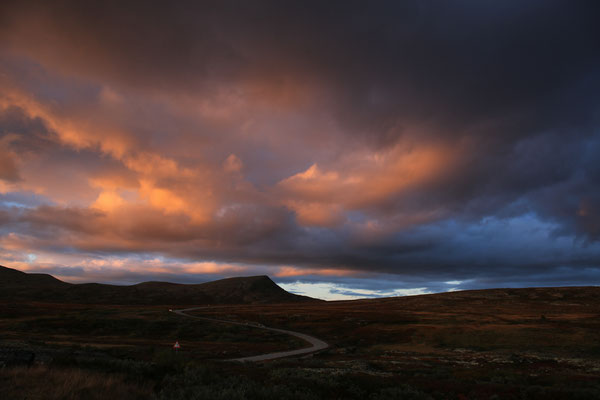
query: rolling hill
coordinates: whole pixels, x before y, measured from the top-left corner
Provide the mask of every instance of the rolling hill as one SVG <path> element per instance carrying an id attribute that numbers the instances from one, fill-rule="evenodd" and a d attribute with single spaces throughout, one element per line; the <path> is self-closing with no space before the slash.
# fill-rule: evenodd
<path id="1" fill-rule="evenodd" d="M 0 266 L 0 299 L 26 301 L 43 301 L 61 303 L 107 304 L 129 304 L 152 305 L 164 304 L 181 305 L 214 304 L 253 304 L 307 302 L 319 300 L 290 293 L 278 286 L 267 276 L 237 277 L 199 284 L 179 284 L 164 282 L 146 282 L 129 286 L 122 286 L 93 283 L 77 284 L 66 283 L 46 274 L 30 274 Z"/>

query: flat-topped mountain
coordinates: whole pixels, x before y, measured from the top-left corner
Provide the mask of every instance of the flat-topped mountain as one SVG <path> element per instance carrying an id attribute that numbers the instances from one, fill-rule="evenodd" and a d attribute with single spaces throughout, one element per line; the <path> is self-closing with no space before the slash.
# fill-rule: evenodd
<path id="1" fill-rule="evenodd" d="M 0 286 L 4 289 L 8 289 L 11 287 L 20 287 L 23 285 L 33 285 L 37 287 L 47 286 L 48 287 L 63 287 L 69 285 L 47 274 L 32 273 L 30 274 L 13 269 L 0 266 Z"/>
<path id="2" fill-rule="evenodd" d="M 146 282 L 129 286 L 122 286 L 93 283 L 77 284 L 66 283 L 46 274 L 30 274 L 0 266 L 0 299 L 96 304 L 161 304 L 184 305 L 217 304 L 284 303 L 319 301 L 315 299 L 290 293 L 280 287 L 267 276 L 237 277 L 199 284 L 180 284 L 164 282 Z"/>

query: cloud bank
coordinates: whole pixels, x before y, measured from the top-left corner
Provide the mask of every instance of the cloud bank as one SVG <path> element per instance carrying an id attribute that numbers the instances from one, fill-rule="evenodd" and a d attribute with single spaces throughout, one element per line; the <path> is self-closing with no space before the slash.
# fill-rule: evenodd
<path id="1" fill-rule="evenodd" d="M 349 288 L 387 293 L 409 289 L 429 291 L 476 287 L 598 284 L 600 277 L 600 137 L 600 48 L 596 2 L 535 1 L 490 3 L 477 1 L 335 2 L 151 2 L 60 2 L 6 1 L 0 10 L 0 263 L 22 269 L 53 272 L 67 279 L 121 282 L 161 278 L 189 282 L 234 275 L 265 273 L 286 284 L 327 282 Z"/>

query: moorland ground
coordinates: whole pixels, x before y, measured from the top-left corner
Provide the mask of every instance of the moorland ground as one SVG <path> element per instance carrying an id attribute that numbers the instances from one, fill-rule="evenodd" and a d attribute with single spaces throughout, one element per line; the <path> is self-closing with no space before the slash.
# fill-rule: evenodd
<path id="1" fill-rule="evenodd" d="M 167 312 L 171 305 L 145 305 L 127 306 L 3 301 L 0 307 L 0 346 L 4 355 L 4 367 L 0 372 L 0 397 L 10 399 L 39 398 L 100 399 L 114 397 L 116 392 L 128 393 L 127 398 L 190 399 L 490 399 L 591 399 L 600 397 L 600 288 L 540 288 L 536 289 L 502 289 L 356 301 L 273 304 L 220 305 L 190 312 L 204 317 L 251 322 L 307 333 L 327 341 L 332 346 L 324 351 L 304 357 L 245 364 L 222 361 L 231 358 L 303 347 L 304 343 L 295 338 L 255 328 L 186 318 Z M 178 339 L 183 349 L 176 355 L 170 346 Z"/>

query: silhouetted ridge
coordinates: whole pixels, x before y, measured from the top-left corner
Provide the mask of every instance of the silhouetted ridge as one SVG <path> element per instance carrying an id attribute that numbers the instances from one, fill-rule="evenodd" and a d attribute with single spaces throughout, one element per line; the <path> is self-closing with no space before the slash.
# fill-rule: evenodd
<path id="1" fill-rule="evenodd" d="M 0 299 L 6 299 L 76 303 L 103 304 L 162 304 L 185 305 L 220 304 L 276 303 L 319 301 L 311 298 L 290 293 L 281 288 L 267 276 L 237 277 L 199 284 L 181 284 L 151 281 L 129 286 L 108 285 L 95 283 L 75 284 L 66 283 L 46 274 L 29 274 L 9 268 L 0 267 Z"/>
<path id="2" fill-rule="evenodd" d="M 5 267 L 0 266 L 0 281 L 2 286 L 9 285 L 32 284 L 58 286 L 66 286 L 70 284 L 61 281 L 48 274 L 33 273 L 31 274 Z"/>
<path id="3" fill-rule="evenodd" d="M 268 276 L 264 276 L 241 277 L 230 278 L 206 283 L 202 285 L 204 292 L 211 296 L 222 296 L 223 300 L 228 303 L 235 303 L 237 299 L 241 299 L 243 303 L 256 303 L 285 302 L 301 297 L 287 292 L 276 284 Z"/>

